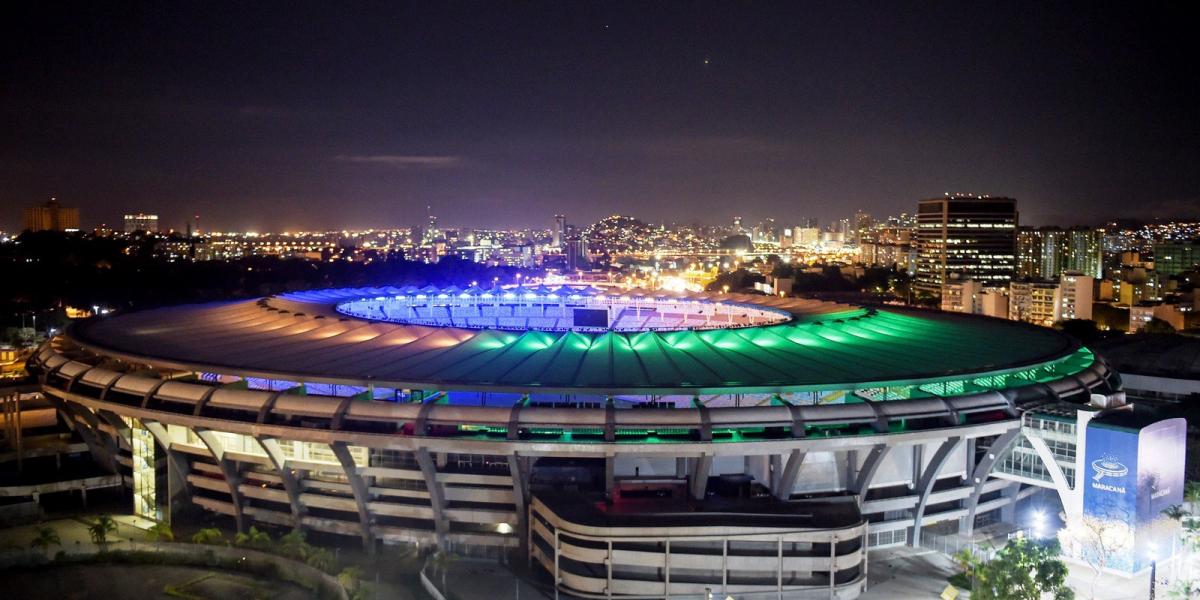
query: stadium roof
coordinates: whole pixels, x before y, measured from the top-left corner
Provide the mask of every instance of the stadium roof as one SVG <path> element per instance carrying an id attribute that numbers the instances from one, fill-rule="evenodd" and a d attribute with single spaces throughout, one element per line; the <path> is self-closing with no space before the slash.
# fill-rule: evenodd
<path id="1" fill-rule="evenodd" d="M 794 319 L 781 324 L 732 329 L 656 332 L 498 331 L 377 322 L 347 317 L 334 309 L 341 300 L 405 292 L 395 288 L 361 288 L 299 293 L 256 300 L 170 307 L 80 322 L 67 333 L 78 343 L 106 354 L 163 367 L 291 380 L 420 389 L 471 389 L 581 393 L 737 393 L 904 386 L 1013 372 L 1050 363 L 1079 359 L 1078 345 L 1053 330 L 988 318 L 895 308 L 872 309 L 807 300 L 755 296 L 691 294 L 684 297 L 762 305 L 790 312 Z"/>

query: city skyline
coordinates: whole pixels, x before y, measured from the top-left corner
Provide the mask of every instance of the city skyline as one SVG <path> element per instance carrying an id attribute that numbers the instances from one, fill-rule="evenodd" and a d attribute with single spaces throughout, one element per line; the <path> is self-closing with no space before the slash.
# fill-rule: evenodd
<path id="1" fill-rule="evenodd" d="M 445 223 L 469 226 L 483 214 L 495 227 L 541 227 L 557 213 L 584 224 L 610 214 L 631 214 L 650 222 L 687 221 L 686 215 L 761 218 L 816 217 L 826 223 L 859 209 L 878 215 L 910 211 L 918 200 L 948 192 L 986 193 L 1021 200 L 1023 224 L 1093 225 L 1114 217 L 1188 218 L 1200 207 L 1194 82 L 1175 73 L 1173 58 L 1186 52 L 1183 19 L 1167 8 L 1127 15 L 1124 8 L 1044 7 L 1034 19 L 1017 8 L 910 10 L 899 7 L 777 8 L 768 12 L 709 6 L 684 14 L 662 6 L 613 7 L 534 5 L 518 10 L 466 5 L 440 7 L 410 5 L 374 15 L 243 6 L 230 19 L 198 8 L 78 8 L 23 7 L 8 22 L 19 23 L 10 84 L 0 90 L 0 117 L 8 134 L 0 145 L 1 203 L 23 207 L 55 196 L 81 210 L 85 223 L 117 225 L 124 211 L 154 211 L 168 227 L 198 213 L 216 230 L 312 229 L 329 222 L 348 229 L 421 223 L 428 205 Z M 2 214 L 0 228 L 14 231 L 20 215 Z"/>

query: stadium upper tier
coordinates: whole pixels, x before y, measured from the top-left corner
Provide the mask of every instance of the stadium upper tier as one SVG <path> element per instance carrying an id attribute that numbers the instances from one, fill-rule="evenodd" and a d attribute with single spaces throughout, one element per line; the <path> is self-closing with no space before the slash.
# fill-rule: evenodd
<path id="1" fill-rule="evenodd" d="M 1055 330 L 995 319 L 894 308 L 872 309 L 812 300 L 745 295 L 683 294 L 576 289 L 516 288 L 486 299 L 477 290 L 385 287 L 323 290 L 234 302 L 181 306 L 137 312 L 78 323 L 66 335 L 89 350 L 138 364 L 186 370 L 215 377 L 232 376 L 278 381 L 431 391 L 475 391 L 573 395 L 577 397 L 761 394 L 820 394 L 832 391 L 878 400 L 957 395 L 1058 380 L 1089 368 L 1095 357 Z M 578 306 L 606 308 L 610 327 L 634 309 L 636 320 L 648 306 L 654 315 L 708 312 L 708 323 L 666 331 L 621 331 L 591 326 L 580 330 L 528 322 L 571 307 L 564 299 L 574 295 L 588 298 Z M 427 315 L 445 315 L 443 325 L 383 321 L 353 316 L 368 302 L 427 308 Z M 482 315 L 484 309 L 526 322 L 505 321 L 501 329 L 459 327 L 455 315 Z"/>

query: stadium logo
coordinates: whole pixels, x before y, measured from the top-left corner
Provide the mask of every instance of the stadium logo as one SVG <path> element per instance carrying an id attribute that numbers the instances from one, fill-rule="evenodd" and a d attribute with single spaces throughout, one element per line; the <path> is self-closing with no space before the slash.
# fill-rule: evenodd
<path id="1" fill-rule="evenodd" d="M 1092 461 L 1091 466 L 1094 472 L 1093 478 L 1092 487 L 1096 489 L 1125 494 L 1125 487 L 1121 486 L 1102 483 L 1101 480 L 1106 477 L 1122 477 L 1128 474 L 1128 467 L 1114 458 L 1110 456 Z"/>

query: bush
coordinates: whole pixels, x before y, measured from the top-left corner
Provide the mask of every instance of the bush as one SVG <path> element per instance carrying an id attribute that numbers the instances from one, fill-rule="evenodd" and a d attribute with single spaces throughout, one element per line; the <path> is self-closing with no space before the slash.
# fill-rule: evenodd
<path id="1" fill-rule="evenodd" d="M 206 528 L 198 531 L 192 538 L 192 542 L 196 544 L 215 545 L 227 545 L 228 543 L 222 531 L 216 528 Z"/>

